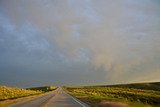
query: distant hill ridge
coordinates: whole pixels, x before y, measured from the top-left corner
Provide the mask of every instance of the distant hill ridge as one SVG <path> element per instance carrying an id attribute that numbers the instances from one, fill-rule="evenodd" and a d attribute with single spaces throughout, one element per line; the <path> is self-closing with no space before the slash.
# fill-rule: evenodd
<path id="1" fill-rule="evenodd" d="M 37 87 L 25 88 L 28 90 L 33 90 L 37 91 L 37 90 L 45 92 L 51 91 L 56 89 L 58 87 L 54 86 L 40 86 L 42 87 Z"/>
<path id="2" fill-rule="evenodd" d="M 160 82 L 148 82 L 144 83 L 135 83 L 127 84 L 123 84 L 109 85 L 100 85 L 103 87 L 114 87 L 125 88 L 129 88 L 140 89 L 151 90 L 160 91 Z"/>

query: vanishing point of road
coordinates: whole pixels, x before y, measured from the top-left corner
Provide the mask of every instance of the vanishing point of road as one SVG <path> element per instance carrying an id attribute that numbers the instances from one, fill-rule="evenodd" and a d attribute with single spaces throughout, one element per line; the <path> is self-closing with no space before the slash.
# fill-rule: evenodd
<path id="1" fill-rule="evenodd" d="M 63 90 L 60 86 L 59 88 L 58 88 L 54 91 L 50 92 L 40 96 L 27 101 L 20 102 L 16 104 L 14 104 L 8 107 L 89 107 L 89 106 L 75 98 L 68 94 L 64 91 Z"/>

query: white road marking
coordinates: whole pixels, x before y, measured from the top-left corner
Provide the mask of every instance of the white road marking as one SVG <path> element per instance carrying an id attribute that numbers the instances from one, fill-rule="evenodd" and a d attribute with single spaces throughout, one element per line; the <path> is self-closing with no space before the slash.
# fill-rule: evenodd
<path id="1" fill-rule="evenodd" d="M 69 96 L 75 101 L 83 107 L 87 107 L 85 105 L 73 97 L 71 95 L 67 94 Z"/>

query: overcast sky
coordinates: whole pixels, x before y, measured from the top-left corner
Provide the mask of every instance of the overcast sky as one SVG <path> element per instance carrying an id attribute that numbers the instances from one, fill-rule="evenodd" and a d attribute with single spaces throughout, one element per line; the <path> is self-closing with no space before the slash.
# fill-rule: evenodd
<path id="1" fill-rule="evenodd" d="M 0 84 L 5 85 L 22 87 L 26 87 L 46 85 L 92 85 L 126 83 L 153 81 L 160 81 L 160 0 L 0 0 Z"/>

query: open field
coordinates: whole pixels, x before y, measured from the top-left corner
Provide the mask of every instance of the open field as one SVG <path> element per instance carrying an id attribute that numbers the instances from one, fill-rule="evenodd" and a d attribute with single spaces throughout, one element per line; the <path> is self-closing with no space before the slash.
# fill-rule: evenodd
<path id="1" fill-rule="evenodd" d="M 121 102 L 127 104 L 128 106 L 135 107 L 149 107 L 153 106 L 156 107 L 160 106 L 160 83 L 158 82 L 156 83 L 150 83 L 132 84 L 115 85 L 103 86 L 89 86 L 71 87 L 64 87 L 68 92 L 69 93 L 74 96 L 85 102 L 93 107 L 98 107 L 101 101 L 105 102 L 103 101 L 116 102 Z"/>
<path id="2" fill-rule="evenodd" d="M 23 97 L 34 95 L 40 94 L 46 92 L 51 91 L 56 89 L 56 87 L 52 86 L 37 87 L 24 89 L 10 87 L 4 86 L 0 86 L 0 101 L 3 101 L 9 99 L 14 99 L 18 98 Z"/>
<path id="3" fill-rule="evenodd" d="M 5 86 L 0 86 L 0 101 L 9 99 L 13 99 L 23 97 L 33 95 L 40 94 L 43 92 L 41 91 L 37 91 L 22 89 L 18 88 L 14 88 Z"/>
<path id="4" fill-rule="evenodd" d="M 151 83 L 139 83 L 125 84 L 112 85 L 102 86 L 103 87 L 116 87 L 125 88 L 129 88 L 140 89 L 151 90 L 160 91 L 160 82 L 153 82 Z"/>
<path id="5" fill-rule="evenodd" d="M 29 88 L 23 89 L 10 87 L 4 86 L 0 86 L 0 107 L 5 107 L 11 104 L 27 100 L 35 98 L 39 96 L 43 95 L 43 93 L 44 93 L 55 90 L 56 89 L 58 88 L 54 86 L 47 86 L 39 87 Z"/>

